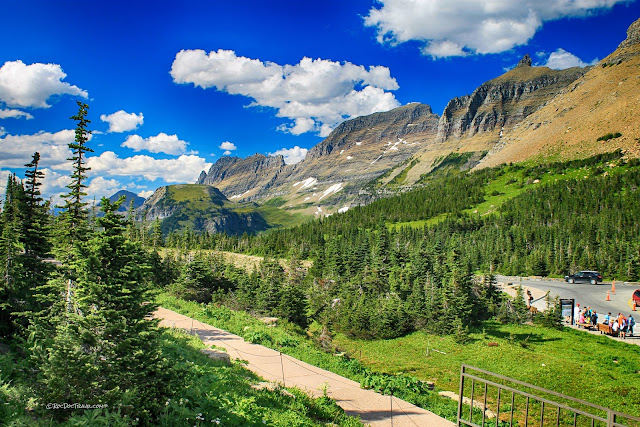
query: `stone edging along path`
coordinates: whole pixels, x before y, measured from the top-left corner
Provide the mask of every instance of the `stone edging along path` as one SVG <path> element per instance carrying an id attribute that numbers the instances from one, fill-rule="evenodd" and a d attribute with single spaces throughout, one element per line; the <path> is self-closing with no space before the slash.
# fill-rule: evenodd
<path id="1" fill-rule="evenodd" d="M 245 342 L 243 338 L 173 311 L 160 307 L 153 315 L 161 320 L 160 325 L 166 327 L 174 327 L 194 332 L 205 344 L 225 348 L 231 358 L 248 361 L 247 368 L 268 381 L 282 383 L 287 387 L 296 387 L 316 397 L 322 396 L 324 388 L 329 396 L 333 399 L 350 415 L 359 416 L 363 423 L 376 427 L 390 426 L 399 427 L 411 426 L 450 427 L 455 424 L 421 408 L 395 397 L 382 395 L 371 390 L 361 389 L 359 383 L 301 361 L 272 349 L 259 345 Z"/>

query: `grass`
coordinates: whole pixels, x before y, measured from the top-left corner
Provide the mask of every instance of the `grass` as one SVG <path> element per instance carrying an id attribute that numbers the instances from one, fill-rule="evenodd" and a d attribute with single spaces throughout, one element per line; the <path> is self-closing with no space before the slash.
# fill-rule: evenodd
<path id="1" fill-rule="evenodd" d="M 574 397 L 630 414 L 640 414 L 640 346 L 618 342 L 603 336 L 590 335 L 571 329 L 558 331 L 535 326 L 502 325 L 494 322 L 487 322 L 480 328 L 470 332 L 471 343 L 464 345 L 456 344 L 452 337 L 435 336 L 418 331 L 403 337 L 391 340 L 354 340 L 342 335 L 336 335 L 333 342 L 344 351 L 357 356 L 364 365 L 378 371 L 392 373 L 408 373 L 421 379 L 434 381 L 443 390 L 458 391 L 461 363 L 467 364 Z M 488 343 L 498 343 L 490 347 Z"/>
<path id="2" fill-rule="evenodd" d="M 170 359 L 176 367 L 184 372 L 184 388 L 176 391 L 176 396 L 165 403 L 165 409 L 156 424 L 160 426 L 197 425 L 254 426 L 322 426 L 330 424 L 349 426 L 361 425 L 357 419 L 345 415 L 343 410 L 333 401 L 325 397 L 315 399 L 296 389 L 257 390 L 250 386 L 259 383 L 260 379 L 238 362 L 229 366 L 210 359 L 199 351 L 204 346 L 200 340 L 177 330 L 166 330 L 162 336 L 162 346 L 166 357 Z M 56 424 L 46 418 L 46 412 L 31 395 L 25 362 L 16 354 L 0 355 L 0 425 L 25 426 L 51 426 Z M 96 410 L 78 411 L 65 425 L 87 425 L 131 426 L 137 424 L 114 410 Z"/>

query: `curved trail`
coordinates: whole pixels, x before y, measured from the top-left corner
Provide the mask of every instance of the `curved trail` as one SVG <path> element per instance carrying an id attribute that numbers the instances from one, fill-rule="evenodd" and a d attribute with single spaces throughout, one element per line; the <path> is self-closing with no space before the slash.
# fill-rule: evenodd
<path id="1" fill-rule="evenodd" d="M 206 344 L 224 348 L 232 358 L 247 361 L 249 369 L 268 381 L 282 383 L 286 386 L 297 387 L 316 397 L 321 396 L 325 387 L 329 396 L 333 399 L 350 415 L 359 416 L 363 423 L 376 427 L 390 426 L 399 427 L 414 427 L 418 426 L 439 427 L 450 427 L 456 425 L 432 413 L 395 397 L 382 395 L 371 390 L 361 389 L 359 383 L 325 370 L 316 367 L 272 349 L 259 345 L 245 342 L 243 338 L 167 309 L 160 307 L 153 315 L 161 320 L 160 326 L 180 328 L 195 333 Z"/>

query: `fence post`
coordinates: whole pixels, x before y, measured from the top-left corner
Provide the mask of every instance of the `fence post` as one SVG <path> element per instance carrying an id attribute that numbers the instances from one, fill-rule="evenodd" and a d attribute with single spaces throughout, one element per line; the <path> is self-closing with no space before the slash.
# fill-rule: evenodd
<path id="1" fill-rule="evenodd" d="M 608 409 L 607 414 L 607 427 L 614 427 L 615 421 L 615 413 L 610 409 Z"/>
<path id="2" fill-rule="evenodd" d="M 283 383 L 283 387 L 286 387 L 285 376 L 284 370 L 282 357 L 282 353 L 280 352 L 279 351 L 280 356 L 281 366 L 282 375 Z"/>
<path id="3" fill-rule="evenodd" d="M 461 366 L 460 386 L 459 391 L 458 412 L 457 416 L 458 420 L 458 425 L 460 425 L 461 415 L 462 415 L 463 401 L 464 382 L 465 370 L 465 366 L 463 363 Z"/>

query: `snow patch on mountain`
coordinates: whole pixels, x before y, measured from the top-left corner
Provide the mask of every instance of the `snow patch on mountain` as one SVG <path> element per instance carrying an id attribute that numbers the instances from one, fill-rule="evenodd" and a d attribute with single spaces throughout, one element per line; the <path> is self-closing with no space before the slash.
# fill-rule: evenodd
<path id="1" fill-rule="evenodd" d="M 301 187 L 297 188 L 298 191 L 307 188 L 311 187 L 317 183 L 317 179 L 313 177 L 311 177 L 299 182 L 297 182 L 292 186 L 295 187 L 299 186 Z"/>
<path id="2" fill-rule="evenodd" d="M 320 200 L 324 199 L 323 198 L 336 193 L 340 191 L 342 188 L 343 183 L 339 183 L 333 185 L 326 189 L 322 195 L 319 199 Z"/>

